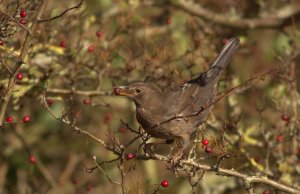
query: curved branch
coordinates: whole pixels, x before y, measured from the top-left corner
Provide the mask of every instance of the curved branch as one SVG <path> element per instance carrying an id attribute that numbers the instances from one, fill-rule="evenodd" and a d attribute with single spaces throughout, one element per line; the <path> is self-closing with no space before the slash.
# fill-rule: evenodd
<path id="1" fill-rule="evenodd" d="M 70 11 L 74 9 L 77 9 L 81 7 L 82 5 L 84 0 L 81 0 L 78 4 L 65 10 L 61 13 L 53 17 L 46 19 L 42 19 L 38 21 L 40 23 L 45 22 L 49 22 L 53 20 L 57 19 L 61 17 L 63 17 L 63 15 Z"/>
<path id="2" fill-rule="evenodd" d="M 261 18 L 246 18 L 230 17 L 226 17 L 222 14 L 216 13 L 190 1 L 188 2 L 184 0 L 179 0 L 178 4 L 171 4 L 172 7 L 176 9 L 181 10 L 189 14 L 215 23 L 221 25 L 228 26 L 234 28 L 244 29 L 265 28 L 271 28 L 280 27 L 286 24 L 287 20 L 292 17 L 298 15 L 300 12 L 300 3 L 290 4 L 285 6 L 271 14 L 267 17 Z"/>

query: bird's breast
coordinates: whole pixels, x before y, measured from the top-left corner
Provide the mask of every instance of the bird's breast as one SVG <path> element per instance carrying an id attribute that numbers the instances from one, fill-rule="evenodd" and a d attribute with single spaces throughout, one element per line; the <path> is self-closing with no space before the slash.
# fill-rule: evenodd
<path id="1" fill-rule="evenodd" d="M 155 120 L 154 122 L 150 111 L 148 111 L 143 108 L 137 108 L 136 111 L 136 118 L 139 124 L 146 130 L 150 130 L 152 126 L 154 126 Z"/>

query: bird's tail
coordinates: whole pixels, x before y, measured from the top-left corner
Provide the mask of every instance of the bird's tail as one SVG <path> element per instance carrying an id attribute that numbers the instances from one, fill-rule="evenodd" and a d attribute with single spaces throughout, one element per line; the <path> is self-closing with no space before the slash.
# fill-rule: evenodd
<path id="1" fill-rule="evenodd" d="M 214 80 L 218 80 L 218 78 L 222 72 L 226 67 L 230 60 L 232 56 L 239 46 L 239 42 L 240 42 L 238 38 L 230 38 L 226 44 L 223 48 L 221 52 L 216 59 L 209 69 L 205 74 L 205 77 L 206 81 L 216 79 Z"/>

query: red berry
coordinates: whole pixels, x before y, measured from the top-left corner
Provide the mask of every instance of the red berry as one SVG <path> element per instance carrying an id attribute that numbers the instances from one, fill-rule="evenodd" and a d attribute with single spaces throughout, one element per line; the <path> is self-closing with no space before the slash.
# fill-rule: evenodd
<path id="1" fill-rule="evenodd" d="M 210 146 L 206 146 L 205 148 L 205 152 L 209 154 L 210 153 L 212 152 L 212 148 Z"/>
<path id="2" fill-rule="evenodd" d="M 210 143 L 209 142 L 208 140 L 204 138 L 202 141 L 202 145 L 205 146 L 206 146 Z"/>
<path id="3" fill-rule="evenodd" d="M 103 120 L 103 121 L 105 124 L 109 124 L 111 121 L 112 117 L 111 113 L 105 113 Z"/>
<path id="4" fill-rule="evenodd" d="M 25 17 L 27 16 L 27 12 L 25 10 L 21 10 L 20 13 L 20 17 L 24 18 Z"/>
<path id="5" fill-rule="evenodd" d="M 121 88 L 115 87 L 117 88 L 113 88 L 114 92 L 115 95 L 119 95 L 121 92 Z"/>
<path id="6" fill-rule="evenodd" d="M 84 104 L 86 105 L 90 105 L 92 102 L 93 101 L 89 98 L 85 98 L 83 101 Z"/>
<path id="7" fill-rule="evenodd" d="M 59 45 L 60 47 L 65 48 L 67 47 L 67 43 L 65 41 L 61 41 Z"/>
<path id="8" fill-rule="evenodd" d="M 285 114 L 284 113 L 281 117 L 282 120 L 286 122 L 289 122 L 290 120 L 290 119 L 289 115 Z"/>
<path id="9" fill-rule="evenodd" d="M 7 116 L 9 117 L 5 117 L 7 118 L 5 119 L 7 123 L 11 123 L 13 120 L 14 119 L 10 116 Z"/>
<path id="10" fill-rule="evenodd" d="M 256 156 L 255 158 L 254 156 L 254 161 L 258 163 L 262 162 L 261 161 L 261 157 L 260 156 Z"/>
<path id="11" fill-rule="evenodd" d="M 224 128 L 231 131 L 234 131 L 237 127 L 235 123 L 228 123 L 224 125 Z"/>
<path id="12" fill-rule="evenodd" d="M 48 105 L 48 106 L 52 106 L 54 104 L 54 100 L 52 99 L 47 99 L 46 101 Z"/>
<path id="13" fill-rule="evenodd" d="M 19 23 L 24 25 L 25 23 L 26 25 L 26 19 L 22 18 L 19 20 Z"/>
<path id="14" fill-rule="evenodd" d="M 34 155 L 30 155 L 28 160 L 30 160 L 28 161 L 32 164 L 35 164 L 36 162 L 36 157 Z"/>
<path id="15" fill-rule="evenodd" d="M 88 192 L 91 191 L 92 191 L 92 186 L 90 185 L 88 185 L 87 184 L 86 189 Z"/>
<path id="16" fill-rule="evenodd" d="M 133 159 L 135 156 L 133 153 L 128 153 L 126 156 L 127 160 Z"/>
<path id="17" fill-rule="evenodd" d="M 161 183 L 161 186 L 165 188 L 169 186 L 169 184 L 167 180 L 163 180 Z"/>
<path id="18" fill-rule="evenodd" d="M 265 194 L 270 194 L 270 191 L 268 190 L 266 190 L 262 193 Z"/>
<path id="19" fill-rule="evenodd" d="M 120 127 L 119 130 L 119 132 L 123 133 L 126 132 L 126 128 L 124 127 Z"/>
<path id="20" fill-rule="evenodd" d="M 3 46 L 4 44 L 4 42 L 1 38 L 0 40 L 0 46 Z"/>
<path id="21" fill-rule="evenodd" d="M 166 24 L 169 25 L 172 23 L 172 19 L 171 18 L 167 18 L 165 21 Z"/>
<path id="22" fill-rule="evenodd" d="M 23 120 L 24 123 L 26 123 L 30 122 L 30 118 L 27 114 L 26 116 L 24 116 L 22 120 Z"/>
<path id="23" fill-rule="evenodd" d="M 88 52 L 92 53 L 95 49 L 96 48 L 92 45 L 89 45 L 87 49 L 88 51 Z"/>
<path id="24" fill-rule="evenodd" d="M 284 136 L 282 135 L 277 135 L 276 140 L 278 143 L 285 141 L 284 140 Z"/>
<path id="25" fill-rule="evenodd" d="M 77 185 L 77 183 L 78 183 L 76 179 L 73 179 L 71 180 L 72 184 Z"/>
<path id="26" fill-rule="evenodd" d="M 105 34 L 101 31 L 97 31 L 96 34 L 97 37 L 100 38 Z"/>
<path id="27" fill-rule="evenodd" d="M 23 74 L 22 73 L 18 73 L 16 76 L 16 77 L 20 82 L 23 78 Z"/>

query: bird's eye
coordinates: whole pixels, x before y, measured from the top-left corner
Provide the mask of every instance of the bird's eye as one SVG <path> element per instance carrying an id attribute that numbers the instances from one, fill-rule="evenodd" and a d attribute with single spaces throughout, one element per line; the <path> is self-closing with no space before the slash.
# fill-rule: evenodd
<path id="1" fill-rule="evenodd" d="M 136 91 L 136 93 L 141 93 L 142 92 L 141 89 L 137 88 Z"/>

